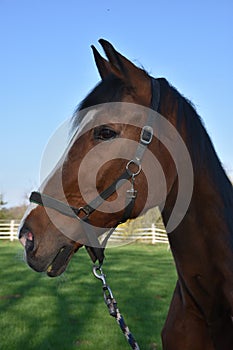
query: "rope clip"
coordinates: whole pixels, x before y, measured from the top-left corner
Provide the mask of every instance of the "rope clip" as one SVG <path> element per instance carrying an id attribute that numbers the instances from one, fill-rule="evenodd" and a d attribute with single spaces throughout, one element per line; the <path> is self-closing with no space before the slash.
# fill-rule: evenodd
<path id="1" fill-rule="evenodd" d="M 109 311 L 109 314 L 114 317 L 116 317 L 117 313 L 117 304 L 115 299 L 110 288 L 107 284 L 106 279 L 106 277 L 102 270 L 101 266 L 98 266 L 94 265 L 93 268 L 93 273 L 96 278 L 102 281 L 103 287 L 102 287 L 103 289 L 104 299 Z"/>
<path id="2" fill-rule="evenodd" d="M 93 273 L 96 278 L 101 280 L 103 285 L 106 285 L 106 277 L 103 272 L 102 269 L 101 265 L 98 266 L 94 265 L 93 268 Z"/>

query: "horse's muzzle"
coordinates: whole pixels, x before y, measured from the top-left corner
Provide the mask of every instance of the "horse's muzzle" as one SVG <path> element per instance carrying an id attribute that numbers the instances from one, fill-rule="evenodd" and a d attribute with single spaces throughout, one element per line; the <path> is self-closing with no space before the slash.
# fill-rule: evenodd
<path id="1" fill-rule="evenodd" d="M 42 245 L 27 225 L 23 225 L 19 232 L 19 239 L 21 243 L 25 249 L 25 254 L 26 260 L 29 266 L 34 270 L 38 272 L 46 272 L 49 277 L 54 277 L 58 276 L 64 272 L 70 260 L 73 255 L 82 245 L 77 242 L 68 241 L 61 241 L 57 242 L 56 240 L 52 251 L 47 249 L 46 250 L 46 245 Z"/>

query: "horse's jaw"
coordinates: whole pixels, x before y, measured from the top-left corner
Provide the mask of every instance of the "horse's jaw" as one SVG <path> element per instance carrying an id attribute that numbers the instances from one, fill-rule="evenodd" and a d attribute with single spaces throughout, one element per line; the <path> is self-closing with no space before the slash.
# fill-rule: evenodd
<path id="1" fill-rule="evenodd" d="M 62 274 L 66 269 L 71 259 L 75 253 L 81 246 L 79 246 L 74 249 L 74 247 L 72 246 L 65 246 L 60 249 L 55 257 L 49 265 L 46 270 L 47 275 L 50 277 L 56 277 Z"/>

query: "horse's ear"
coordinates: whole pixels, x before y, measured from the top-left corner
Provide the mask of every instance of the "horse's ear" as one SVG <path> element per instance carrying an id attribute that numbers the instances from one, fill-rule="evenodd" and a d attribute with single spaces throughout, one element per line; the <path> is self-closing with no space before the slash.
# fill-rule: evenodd
<path id="1" fill-rule="evenodd" d="M 91 47 L 93 51 L 95 62 L 98 69 L 100 75 L 102 79 L 106 78 L 108 75 L 112 73 L 111 66 L 109 62 L 104 58 L 100 55 L 96 48 L 92 45 Z"/>
<path id="2" fill-rule="evenodd" d="M 110 67 L 110 72 L 114 74 L 123 80 L 124 80 L 127 85 L 132 87 L 138 96 L 139 97 L 143 97 L 142 95 L 146 96 L 150 93 L 151 85 L 150 79 L 145 71 L 137 67 L 130 61 L 125 57 L 115 50 L 115 48 L 107 41 L 101 38 L 99 41 L 104 50 L 109 62 L 104 59 L 100 56 L 105 62 L 104 65 L 107 62 L 109 69 Z"/>

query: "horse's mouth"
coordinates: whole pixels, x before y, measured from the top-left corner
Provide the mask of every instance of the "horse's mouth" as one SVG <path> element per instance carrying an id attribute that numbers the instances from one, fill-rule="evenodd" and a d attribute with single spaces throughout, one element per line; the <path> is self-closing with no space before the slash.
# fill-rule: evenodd
<path id="1" fill-rule="evenodd" d="M 66 269 L 70 260 L 75 252 L 74 248 L 71 246 L 65 246 L 61 248 L 53 260 L 48 267 L 46 271 L 48 276 L 51 277 L 55 277 L 61 275 Z"/>

